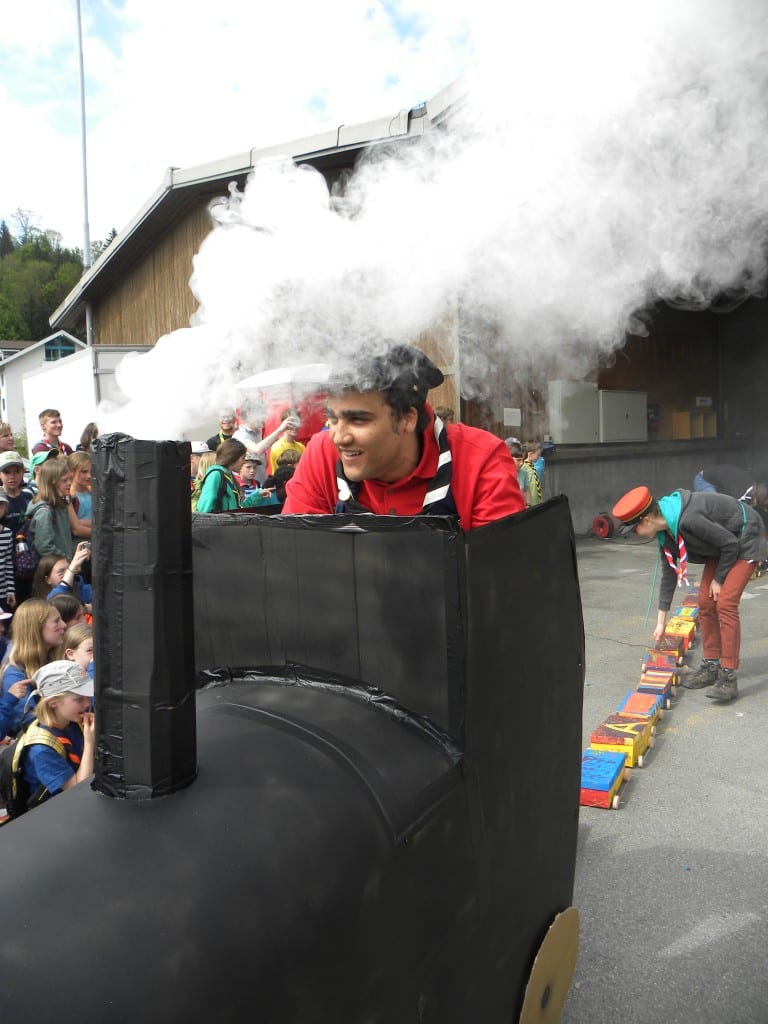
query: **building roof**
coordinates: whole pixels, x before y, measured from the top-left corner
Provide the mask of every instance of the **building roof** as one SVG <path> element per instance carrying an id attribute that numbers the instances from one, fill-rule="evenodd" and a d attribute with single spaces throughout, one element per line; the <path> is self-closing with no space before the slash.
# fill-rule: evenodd
<path id="1" fill-rule="evenodd" d="M 67 339 L 77 348 L 86 348 L 87 346 L 84 342 L 63 330 L 59 330 L 36 342 L 14 342 L 0 343 L 0 368 L 5 366 L 54 340 L 62 337 Z M 16 346 L 21 346 L 6 356 L 5 352 Z"/>
<path id="2" fill-rule="evenodd" d="M 74 327 L 82 317 L 86 303 L 96 301 L 122 279 L 128 269 L 152 250 L 160 236 L 203 199 L 213 199 L 224 194 L 229 183 L 235 181 L 241 188 L 256 164 L 265 159 L 287 156 L 298 162 L 308 162 L 323 172 L 349 166 L 350 159 L 362 150 L 395 139 L 406 139 L 422 135 L 442 121 L 448 108 L 460 100 L 464 90 L 459 81 L 444 88 L 430 100 L 410 109 L 355 125 L 343 125 L 320 134 L 261 149 L 253 149 L 202 165 L 185 168 L 168 168 L 162 184 L 102 253 L 52 315 L 49 322 L 52 328 Z"/>

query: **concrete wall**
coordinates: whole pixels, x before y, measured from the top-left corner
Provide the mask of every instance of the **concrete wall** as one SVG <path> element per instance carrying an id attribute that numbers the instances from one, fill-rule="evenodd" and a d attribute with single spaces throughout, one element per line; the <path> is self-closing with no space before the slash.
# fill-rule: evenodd
<path id="1" fill-rule="evenodd" d="M 728 463 L 751 469 L 750 463 L 744 457 L 744 447 L 739 442 L 666 442 L 626 445 L 607 445 L 587 450 L 560 448 L 546 462 L 544 477 L 544 491 L 546 498 L 562 492 L 568 496 L 576 534 L 589 534 L 595 517 L 609 511 L 621 495 L 633 487 L 645 484 L 658 496 L 680 487 L 691 489 L 694 475 L 704 466 Z"/>

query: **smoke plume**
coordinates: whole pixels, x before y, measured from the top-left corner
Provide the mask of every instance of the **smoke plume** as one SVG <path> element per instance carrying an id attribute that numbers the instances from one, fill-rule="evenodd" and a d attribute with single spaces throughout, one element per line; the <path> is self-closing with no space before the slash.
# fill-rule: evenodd
<path id="1" fill-rule="evenodd" d="M 137 359 L 121 386 L 134 396 L 130 412 L 143 424 L 140 433 L 179 434 L 186 428 L 189 413 L 147 392 L 147 380 L 178 379 L 179 365 L 194 365 L 194 380 L 183 385 L 186 407 L 210 412 L 232 399 L 233 381 L 269 367 L 326 361 L 413 339 L 458 305 L 466 322 L 486 326 L 462 338 L 467 381 L 488 376 L 488 331 L 497 345 L 545 360 L 565 350 L 593 358 L 620 345 L 627 330 L 642 330 L 642 312 L 660 299 L 695 309 L 765 293 L 768 207 L 768 19 L 762 3 L 749 0 L 614 3 L 542 3 L 532 12 L 515 5 L 510 28 L 479 17 L 474 31 L 479 65 L 461 86 L 461 96 L 445 123 L 413 143 L 372 148 L 339 193 L 331 195 L 320 172 L 279 160 L 257 166 L 242 194 L 234 190 L 212 209 L 214 227 L 196 256 L 191 286 L 199 304 L 192 328 L 166 337 L 150 356 Z M 159 409 L 172 415 L 158 423 Z M 125 430 L 125 408 L 117 414 Z"/>

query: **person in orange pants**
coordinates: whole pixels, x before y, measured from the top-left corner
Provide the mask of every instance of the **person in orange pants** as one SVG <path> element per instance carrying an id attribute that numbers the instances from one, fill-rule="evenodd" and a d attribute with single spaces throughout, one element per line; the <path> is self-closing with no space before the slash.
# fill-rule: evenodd
<path id="1" fill-rule="evenodd" d="M 699 591 L 699 624 L 702 638 L 703 660 L 698 671 L 682 682 L 689 690 L 710 687 L 707 696 L 718 702 L 730 701 L 738 696 L 736 671 L 739 666 L 740 636 L 739 602 L 756 563 L 765 557 L 766 545 L 763 520 L 754 509 L 729 495 L 681 489 L 656 500 L 647 487 L 637 487 L 623 496 L 614 506 L 613 515 L 622 523 L 621 532 L 635 531 L 641 537 L 658 539 L 662 569 L 658 616 L 654 637 L 657 641 L 663 634 L 676 583 L 683 587 L 687 582 L 688 561 L 705 564 Z"/>

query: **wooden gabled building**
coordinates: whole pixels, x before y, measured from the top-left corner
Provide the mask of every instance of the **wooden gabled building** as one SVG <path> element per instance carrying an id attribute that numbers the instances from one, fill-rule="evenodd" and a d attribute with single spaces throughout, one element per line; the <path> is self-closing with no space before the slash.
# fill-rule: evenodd
<path id="1" fill-rule="evenodd" d="M 548 464 L 544 490 L 570 494 L 577 530 L 588 530 L 594 517 L 608 509 L 616 495 L 639 480 L 660 491 L 686 485 L 702 465 L 728 461 L 753 469 L 756 479 L 768 479 L 768 425 L 763 394 L 768 358 L 768 303 L 753 298 L 729 311 L 686 312 L 661 305 L 651 312 L 647 337 L 628 336 L 623 347 L 576 379 L 556 359 L 539 360 L 494 348 L 494 325 L 483 325 L 483 344 L 488 347 L 494 372 L 483 384 L 483 399 L 463 400 L 460 337 L 466 330 L 459 296 L 440 324 L 415 341 L 441 365 L 447 382 L 430 396 L 434 404 L 452 406 L 461 420 L 505 436 L 550 439 L 557 447 Z M 412 144 L 450 118 L 452 106 L 461 100 L 461 88 L 453 85 L 422 105 L 359 125 L 342 125 L 333 131 L 186 169 L 168 168 L 162 185 L 102 254 L 52 316 L 51 328 L 85 336 L 86 310 L 92 326 L 92 343 L 104 346 L 150 346 L 165 333 L 188 326 L 196 304 L 188 285 L 194 256 L 211 227 L 208 208 L 211 201 L 226 194 L 231 182 L 242 189 L 253 167 L 264 158 L 284 156 L 319 169 L 331 186 L 352 170 L 361 154 L 374 147 Z"/>

